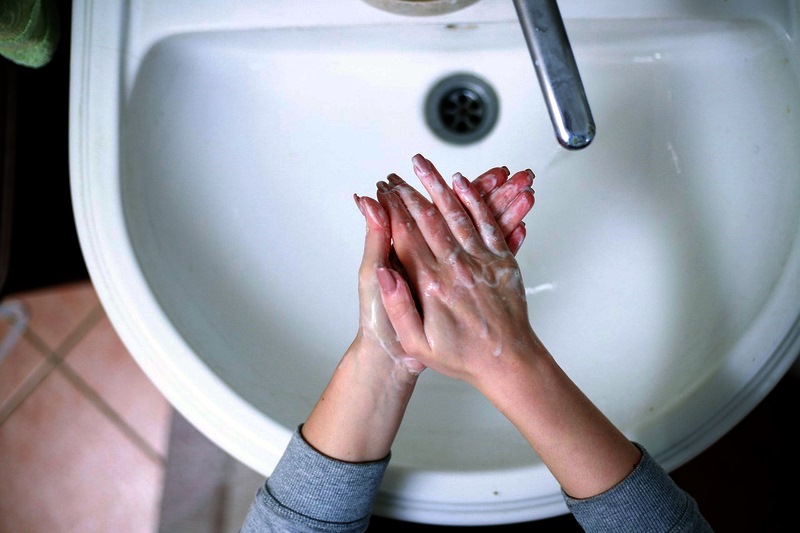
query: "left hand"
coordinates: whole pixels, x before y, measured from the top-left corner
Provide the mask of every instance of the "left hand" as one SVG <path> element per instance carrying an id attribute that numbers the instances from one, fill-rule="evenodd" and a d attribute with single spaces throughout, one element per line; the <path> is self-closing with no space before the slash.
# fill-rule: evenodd
<path id="1" fill-rule="evenodd" d="M 392 260 L 391 231 L 388 217 L 382 206 L 372 198 L 354 196 L 357 206 L 364 215 L 367 223 L 364 251 L 358 275 L 359 313 L 359 330 L 351 349 L 372 359 L 379 353 L 386 353 L 385 363 L 392 363 L 391 373 L 398 369 L 403 371 L 398 377 L 410 377 L 402 374 L 419 375 L 426 367 L 405 353 L 389 320 L 381 301 L 380 289 L 375 273 L 378 268 L 398 268 L 399 264 Z"/>

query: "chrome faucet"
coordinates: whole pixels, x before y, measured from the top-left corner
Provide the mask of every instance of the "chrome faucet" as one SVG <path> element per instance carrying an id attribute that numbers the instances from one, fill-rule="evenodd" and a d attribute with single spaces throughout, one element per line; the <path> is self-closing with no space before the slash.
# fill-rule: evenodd
<path id="1" fill-rule="evenodd" d="M 587 147 L 595 136 L 595 124 L 556 0 L 513 0 L 514 4 L 558 141 L 564 148 L 575 150 Z"/>

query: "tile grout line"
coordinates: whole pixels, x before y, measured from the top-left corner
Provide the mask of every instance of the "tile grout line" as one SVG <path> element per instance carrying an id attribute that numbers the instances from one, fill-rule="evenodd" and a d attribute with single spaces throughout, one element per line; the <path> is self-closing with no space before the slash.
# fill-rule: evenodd
<path id="1" fill-rule="evenodd" d="M 61 344 L 56 351 L 59 357 L 58 363 L 55 365 L 62 375 L 70 381 L 84 396 L 91 403 L 136 446 L 147 456 L 162 467 L 166 464 L 166 458 L 152 447 L 118 412 L 103 399 L 101 395 L 72 368 L 66 359 L 70 352 L 100 321 L 106 315 L 102 304 L 98 303 L 88 314 L 85 318 Z"/>
<path id="2" fill-rule="evenodd" d="M 69 351 L 97 324 L 102 316 L 102 306 L 98 304 L 83 317 L 78 324 L 54 350 L 41 337 L 28 326 L 22 335 L 43 358 L 43 359 L 15 392 L 4 403 L 0 412 L 0 426 L 8 419 L 24 401 L 56 368 L 61 362 Z"/>
<path id="3" fill-rule="evenodd" d="M 69 366 L 65 359 L 69 353 L 100 321 L 105 314 L 102 305 L 98 303 L 79 323 L 55 349 L 51 350 L 45 341 L 29 328 L 24 332 L 24 336 L 44 359 L 12 397 L 8 398 L 0 412 L 0 426 L 8 419 L 22 403 L 54 370 L 58 370 L 80 393 L 149 458 L 163 467 L 166 463 L 166 458 L 156 450 L 133 428 L 84 380 Z"/>
<path id="4" fill-rule="evenodd" d="M 87 314 L 80 322 L 65 338 L 51 354 L 59 360 L 61 363 L 67 356 L 94 327 L 98 324 L 105 314 L 102 305 L 98 303 Z"/>
<path id="5" fill-rule="evenodd" d="M 97 409 L 143 453 L 160 466 L 166 466 L 166 458 L 157 451 L 132 427 L 119 414 L 116 410 L 112 407 L 78 374 L 72 369 L 66 361 L 62 361 L 58 366 L 58 371 L 76 387 L 93 406 Z"/>
<path id="6" fill-rule="evenodd" d="M 54 364 L 48 355 L 41 354 L 44 360 L 40 362 L 17 389 L 0 407 L 0 427 L 12 415 L 21 404 L 55 368 Z"/>

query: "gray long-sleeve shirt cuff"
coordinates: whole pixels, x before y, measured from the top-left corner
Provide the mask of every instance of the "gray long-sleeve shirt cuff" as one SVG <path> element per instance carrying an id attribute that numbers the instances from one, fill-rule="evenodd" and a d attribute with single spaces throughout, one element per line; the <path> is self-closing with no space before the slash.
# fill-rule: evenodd
<path id="1" fill-rule="evenodd" d="M 372 504 L 389 461 L 389 456 L 380 461 L 361 463 L 348 463 L 325 456 L 310 446 L 303 438 L 298 427 L 291 439 L 286 451 L 264 486 L 259 489 L 242 529 L 242 533 L 259 532 L 354 532 L 367 530 Z"/>
<path id="2" fill-rule="evenodd" d="M 615 486 L 596 496 L 584 499 L 576 499 L 562 492 L 569 509 L 585 531 L 594 533 L 647 532 L 674 532 L 711 533 L 712 530 L 701 514 L 695 500 L 687 493 L 678 487 L 663 468 L 652 458 L 643 446 L 635 443 L 642 452 L 642 458 L 632 473 Z"/>
<path id="3" fill-rule="evenodd" d="M 368 527 L 372 504 L 389 461 L 389 457 L 377 462 L 363 463 L 347 463 L 324 456 L 305 442 L 298 428 L 270 478 L 258 491 L 241 531 L 247 533 L 364 532 Z M 638 443 L 643 456 L 634 471 L 618 484 L 602 494 L 586 499 L 575 499 L 563 493 L 567 506 L 585 531 L 594 533 L 629 532 L 711 533 L 712 529 L 701 515 L 694 499 L 678 487 L 665 471 Z"/>

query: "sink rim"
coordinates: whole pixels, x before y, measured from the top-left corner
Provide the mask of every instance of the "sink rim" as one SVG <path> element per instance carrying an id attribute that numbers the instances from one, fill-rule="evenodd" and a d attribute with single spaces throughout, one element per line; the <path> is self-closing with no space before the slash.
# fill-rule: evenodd
<path id="1" fill-rule="evenodd" d="M 148 283 L 140 270 L 124 224 L 119 180 L 115 180 L 108 160 L 89 149 L 87 139 L 91 138 L 112 147 L 118 146 L 119 126 L 114 100 L 108 94 L 121 94 L 122 82 L 114 76 L 102 75 L 90 60 L 120 62 L 115 51 L 88 50 L 86 36 L 77 32 L 74 36 L 73 58 L 78 55 L 80 67 L 73 75 L 80 82 L 71 84 L 71 100 L 81 105 L 70 105 L 70 160 L 76 220 L 88 268 L 99 297 L 112 322 L 132 354 L 152 353 L 153 357 L 136 357 L 137 361 L 173 405 L 204 433 L 227 450 L 238 449 L 243 441 L 272 454 L 262 452 L 260 463 L 254 467 L 263 472 L 271 472 L 291 433 L 281 426 L 269 423 L 249 404 L 232 391 L 201 363 L 167 318 L 150 291 Z M 718 418 L 725 419 L 733 414 L 739 419 L 750 410 L 747 399 L 768 392 L 774 384 L 771 379 L 786 372 L 793 362 L 785 357 L 760 370 L 764 378 L 733 398 Z M 230 409 L 242 414 L 244 426 L 253 430 L 243 433 L 226 423 Z M 783 342 L 795 353 L 800 346 L 800 327 L 796 320 L 792 336 Z M 88 78 L 92 81 L 93 92 L 99 89 L 104 96 L 89 105 Z M 390 514 L 392 503 L 382 495 L 376 503 L 376 508 Z M 707 435 L 704 444 L 686 442 L 687 447 L 709 444 L 719 436 Z M 172 391 L 174 382 L 180 382 L 184 389 L 181 394 Z M 563 501 L 552 501 L 552 510 L 563 509 Z M 91 135 L 91 124 L 105 132 L 101 135 Z M 669 457 L 663 457 L 666 466 L 679 466 Z M 91 176 L 104 176 L 100 183 L 85 178 Z M 113 117 L 115 128 L 108 128 L 107 117 Z M 187 374 L 201 377 L 198 381 L 186 379 Z M 147 334 L 141 335 L 143 323 L 147 323 Z M 226 427 L 227 432 L 220 432 L 218 427 Z M 509 509 L 507 514 L 514 515 L 515 510 Z M 519 502 L 523 507 L 530 502 Z"/>

